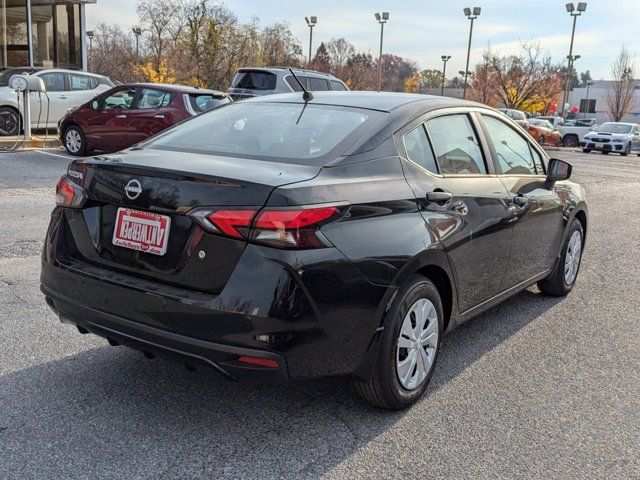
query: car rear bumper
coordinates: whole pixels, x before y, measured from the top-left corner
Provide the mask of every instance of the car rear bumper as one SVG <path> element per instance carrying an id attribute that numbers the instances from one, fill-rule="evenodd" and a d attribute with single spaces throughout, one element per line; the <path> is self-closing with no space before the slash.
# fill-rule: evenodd
<path id="1" fill-rule="evenodd" d="M 68 322 L 120 344 L 131 346 L 154 354 L 176 356 L 188 363 L 205 363 L 231 379 L 264 381 L 350 374 L 361 375 L 365 355 L 374 343 L 386 303 L 393 289 L 371 285 L 335 247 L 302 251 L 281 250 L 248 244 L 223 288 L 219 293 L 210 293 L 172 285 L 144 275 L 96 264 L 82 257 L 62 210 L 56 209 L 53 214 L 45 242 L 41 267 L 41 287 L 47 302 L 64 322 Z M 276 360 L 278 368 L 252 366 L 238 363 L 241 356 Z"/>
<path id="2" fill-rule="evenodd" d="M 76 325 L 81 333 L 92 333 L 107 339 L 112 346 L 122 345 L 142 351 L 148 358 L 161 357 L 184 362 L 188 368 L 195 368 L 197 364 L 209 366 L 230 380 L 255 381 L 281 381 L 288 377 L 285 359 L 280 355 L 270 352 L 215 343 L 174 333 L 146 325 L 88 307 L 56 293 L 43 285 L 41 289 L 45 296 L 47 303 L 63 323 L 70 323 Z M 246 365 L 237 361 L 243 356 L 274 361 L 278 364 L 278 368 Z"/>

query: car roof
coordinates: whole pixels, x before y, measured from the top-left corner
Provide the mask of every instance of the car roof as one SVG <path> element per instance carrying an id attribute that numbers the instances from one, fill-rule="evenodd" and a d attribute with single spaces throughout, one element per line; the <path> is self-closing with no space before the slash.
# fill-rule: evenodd
<path id="1" fill-rule="evenodd" d="M 175 92 L 191 94 L 210 94 L 218 96 L 227 96 L 227 93 L 219 91 L 188 86 L 172 84 L 150 83 L 141 83 L 133 83 L 117 86 L 120 87 L 138 87 L 169 90 Z"/>
<path id="2" fill-rule="evenodd" d="M 106 77 L 103 75 L 88 72 L 81 70 L 64 69 L 58 68 L 36 68 L 37 72 L 38 73 L 55 72 L 66 73 L 79 74 L 86 75 L 98 78 Z"/>
<path id="3" fill-rule="evenodd" d="M 390 112 L 403 106 L 420 102 L 420 107 L 425 107 L 426 111 L 449 107 L 464 106 L 484 106 L 473 102 L 447 97 L 419 94 L 391 92 L 351 91 L 313 91 L 314 98 L 309 103 L 314 104 L 332 105 Z M 300 92 L 253 97 L 242 102 L 265 103 L 304 103 Z"/>

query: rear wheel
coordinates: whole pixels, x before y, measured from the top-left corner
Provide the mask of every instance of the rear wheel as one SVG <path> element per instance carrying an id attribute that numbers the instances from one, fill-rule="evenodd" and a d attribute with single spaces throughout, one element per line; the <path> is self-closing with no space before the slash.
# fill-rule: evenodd
<path id="1" fill-rule="evenodd" d="M 602 153 L 604 155 L 608 155 L 610 152 L 606 150 L 603 150 Z"/>
<path id="2" fill-rule="evenodd" d="M 556 296 L 565 296 L 570 292 L 575 284 L 581 263 L 582 249 L 584 242 L 584 234 L 582 224 L 578 219 L 574 219 L 572 223 L 563 247 L 560 260 L 551 275 L 538 283 L 540 290 L 547 295 Z"/>
<path id="3" fill-rule="evenodd" d="M 87 151 L 86 140 L 81 128 L 75 125 L 66 128 L 63 138 L 65 147 L 68 152 L 69 153 L 74 156 L 81 156 L 86 155 Z"/>
<path id="4" fill-rule="evenodd" d="M 444 323 L 442 305 L 438 291 L 431 281 L 416 274 L 403 286 L 387 316 L 382 334 L 381 343 L 373 376 L 367 381 L 356 381 L 356 388 L 360 395 L 371 404 L 390 410 L 400 410 L 408 407 L 417 401 L 427 388 L 439 351 Z"/>
<path id="5" fill-rule="evenodd" d="M 8 107 L 0 107 L 0 136 L 9 136 L 18 135 L 20 131 L 20 115 L 17 111 L 12 108 Z"/>
<path id="6" fill-rule="evenodd" d="M 574 135 L 569 135 L 565 137 L 564 136 L 563 142 L 564 146 L 574 148 L 579 146 L 579 142 L 577 137 Z"/>
<path id="7" fill-rule="evenodd" d="M 587 154 L 591 152 L 591 149 L 583 149 L 583 153 L 587 153 Z"/>

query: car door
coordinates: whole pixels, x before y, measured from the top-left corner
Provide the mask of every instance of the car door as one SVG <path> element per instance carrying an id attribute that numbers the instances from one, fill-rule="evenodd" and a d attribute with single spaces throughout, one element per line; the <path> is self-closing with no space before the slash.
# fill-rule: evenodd
<path id="1" fill-rule="evenodd" d="M 512 213 L 510 209 L 508 192 L 495 173 L 474 117 L 465 109 L 457 109 L 447 113 L 425 118 L 425 122 L 412 126 L 403 133 L 402 140 L 407 159 L 405 173 L 408 182 L 413 190 L 423 217 L 437 236 L 448 256 L 457 284 L 459 309 L 464 313 L 500 292 L 512 235 L 511 223 Z"/>
<path id="2" fill-rule="evenodd" d="M 129 146 L 127 134 L 127 115 L 131 111 L 137 91 L 135 87 L 122 86 L 113 89 L 97 98 L 83 114 L 83 129 L 88 141 L 93 148 L 110 152 L 120 150 Z"/>
<path id="3" fill-rule="evenodd" d="M 39 95 L 38 93 L 32 91 L 30 100 L 31 108 L 31 123 L 34 128 L 40 121 L 38 126 L 43 127 L 47 125 L 51 127 L 56 126 L 58 122 L 66 113 L 69 107 L 69 95 L 66 76 L 65 72 L 55 72 L 51 71 L 38 74 L 45 84 L 46 90 L 46 94 Z"/>
<path id="4" fill-rule="evenodd" d="M 153 88 L 141 88 L 133 109 L 127 113 L 127 135 L 129 144 L 132 145 L 144 140 L 166 129 L 174 124 L 174 113 L 170 107 L 174 97 L 174 93 L 164 90 Z"/>
<path id="5" fill-rule="evenodd" d="M 509 206 L 513 213 L 513 242 L 509 257 L 509 266 L 505 275 L 505 284 L 507 288 L 532 279 L 549 271 L 554 263 L 563 233 L 564 225 L 563 221 L 565 198 L 568 193 L 560 184 L 550 188 L 546 181 L 545 160 L 540 150 L 514 127 L 488 111 L 480 116 L 490 147 L 499 178 L 509 193 Z"/>

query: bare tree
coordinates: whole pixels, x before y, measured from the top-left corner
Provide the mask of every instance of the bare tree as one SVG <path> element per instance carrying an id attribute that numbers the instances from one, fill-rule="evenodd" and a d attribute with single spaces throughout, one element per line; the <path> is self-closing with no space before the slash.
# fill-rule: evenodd
<path id="1" fill-rule="evenodd" d="M 496 82 L 497 76 L 494 71 L 494 65 L 497 61 L 490 45 L 483 50 L 482 57 L 482 62 L 476 65 L 469 90 L 469 99 L 491 106 L 497 107 L 499 103 L 496 93 L 497 87 Z"/>
<path id="2" fill-rule="evenodd" d="M 339 38 L 337 39 L 331 39 L 326 45 L 326 49 L 329 61 L 333 72 L 337 71 L 339 68 L 344 66 L 347 62 L 355 53 L 355 47 L 344 38 Z"/>
<path id="3" fill-rule="evenodd" d="M 175 45 L 183 29 L 185 20 L 184 13 L 183 2 L 179 0 L 139 0 L 137 4 L 137 11 L 141 24 L 143 25 L 149 48 L 152 54 L 152 59 L 155 67 L 158 68 L 162 60 Z"/>
<path id="4" fill-rule="evenodd" d="M 627 49 L 623 46 L 611 69 L 613 80 L 612 86 L 606 93 L 605 98 L 610 118 L 616 122 L 622 121 L 626 115 L 630 112 L 634 105 L 635 101 L 635 88 L 636 84 L 635 77 L 635 60 L 630 54 Z"/>
<path id="5" fill-rule="evenodd" d="M 120 26 L 101 23 L 95 29 L 95 34 L 92 52 L 92 68 L 95 72 L 123 82 L 129 82 L 139 80 L 134 70 L 133 66 L 136 62 L 134 42 L 132 36 L 124 32 Z"/>

